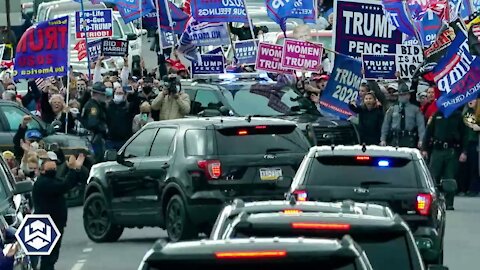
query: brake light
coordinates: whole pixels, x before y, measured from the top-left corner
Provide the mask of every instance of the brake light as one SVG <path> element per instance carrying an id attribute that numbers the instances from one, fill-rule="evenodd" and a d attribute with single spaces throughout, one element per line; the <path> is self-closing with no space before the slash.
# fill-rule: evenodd
<path id="1" fill-rule="evenodd" d="M 246 130 L 240 130 L 236 133 L 239 135 L 248 135 L 248 131 Z"/>
<path id="2" fill-rule="evenodd" d="M 418 194 L 416 198 L 416 209 L 419 214 L 424 216 L 429 214 L 432 202 L 433 199 L 431 194 L 425 193 L 421 193 L 423 194 Z"/>
<path id="3" fill-rule="evenodd" d="M 356 160 L 359 161 L 366 161 L 370 160 L 370 156 L 356 156 Z"/>
<path id="4" fill-rule="evenodd" d="M 297 201 L 307 201 L 308 197 L 307 192 L 304 190 L 296 190 L 292 193 L 294 194 Z"/>
<path id="5" fill-rule="evenodd" d="M 350 230 L 351 226 L 350 224 L 327 223 L 326 223 L 292 223 L 291 225 L 293 229 L 304 229 L 325 230 L 336 230 L 343 231 Z"/>
<path id="6" fill-rule="evenodd" d="M 287 215 L 293 215 L 302 213 L 302 211 L 297 209 L 287 209 L 283 210 L 283 213 Z"/>
<path id="7" fill-rule="evenodd" d="M 216 252 L 215 255 L 217 259 L 244 259 L 265 258 L 274 258 L 285 257 L 287 254 L 287 252 L 283 250 L 269 250 L 267 251 L 238 251 L 220 252 Z"/>
<path id="8" fill-rule="evenodd" d="M 264 125 L 258 125 L 260 126 L 256 126 L 255 129 L 265 129 L 268 127 Z"/>
<path id="9" fill-rule="evenodd" d="M 217 179 L 222 175 L 221 164 L 221 162 L 217 160 L 201 160 L 197 162 L 198 167 L 204 171 L 206 176 L 208 180 Z"/>

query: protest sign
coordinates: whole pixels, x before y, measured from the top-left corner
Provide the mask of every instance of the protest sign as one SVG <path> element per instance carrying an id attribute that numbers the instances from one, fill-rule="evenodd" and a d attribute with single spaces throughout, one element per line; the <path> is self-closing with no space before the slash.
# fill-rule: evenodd
<path id="1" fill-rule="evenodd" d="M 309 42 L 291 39 L 285 39 L 282 55 L 282 61 L 281 63 L 282 67 L 302 71 L 307 71 L 318 72 L 321 68 L 321 61 L 323 53 L 323 45 Z"/>
<path id="2" fill-rule="evenodd" d="M 162 47 L 164 49 L 173 47 L 174 41 L 174 37 L 172 32 L 170 31 L 165 30 L 161 30 L 162 43 L 160 44 Z"/>
<path id="3" fill-rule="evenodd" d="M 76 21 L 75 19 L 76 38 L 79 39 L 85 38 L 85 30 L 88 38 L 100 38 L 109 37 L 113 36 L 113 26 L 112 9 L 101 9 L 99 10 L 94 10 L 76 11 L 75 15 Z"/>
<path id="4" fill-rule="evenodd" d="M 3 55 L 5 50 L 5 44 L 0 44 L 0 61 L 4 60 L 3 59 Z"/>
<path id="5" fill-rule="evenodd" d="M 247 11 L 245 5 L 245 0 L 219 0 L 215 1 L 195 0 L 191 0 L 191 9 L 193 18 L 200 22 L 237 22 L 246 23 L 248 22 Z"/>
<path id="6" fill-rule="evenodd" d="M 46 78 L 52 76 L 63 76 L 67 74 L 68 70 L 69 57 L 70 49 L 68 35 L 69 19 L 67 15 L 56 19 L 41 22 L 30 28 L 24 33 L 17 44 L 15 62 L 15 79 Z"/>
<path id="7" fill-rule="evenodd" d="M 95 40 L 97 41 L 88 42 L 88 50 L 89 54 L 88 55 L 90 59 L 91 62 L 93 62 L 97 61 L 98 57 L 101 56 L 102 52 L 102 48 L 103 40 Z"/>
<path id="8" fill-rule="evenodd" d="M 279 73 L 283 73 L 287 71 L 287 69 L 282 68 L 281 63 L 283 51 L 283 46 L 269 43 L 260 42 L 258 48 L 258 52 L 256 62 L 256 70 L 260 70 L 268 72 Z"/>
<path id="9" fill-rule="evenodd" d="M 218 47 L 214 49 L 205 53 L 205 54 L 210 55 L 222 55 L 224 59 L 225 64 L 227 61 L 225 57 L 225 55 L 223 51 L 223 48 L 222 47 Z"/>
<path id="10" fill-rule="evenodd" d="M 199 22 L 193 20 L 188 26 L 184 34 L 188 34 L 191 40 L 192 44 L 199 46 L 220 46 L 230 44 L 230 39 L 226 23 L 213 23 Z"/>
<path id="11" fill-rule="evenodd" d="M 85 39 L 81 39 L 83 40 L 78 41 L 75 46 L 74 48 L 77 52 L 78 53 L 77 57 L 80 62 L 82 60 L 87 56 L 86 45 Z"/>
<path id="12" fill-rule="evenodd" d="M 396 64 L 396 69 L 400 74 L 400 78 L 412 78 L 416 70 L 423 62 L 423 52 L 420 46 L 410 45 L 397 45 Z"/>
<path id="13" fill-rule="evenodd" d="M 140 18 L 151 12 L 154 8 L 154 4 L 152 0 L 111 0 L 109 1 L 115 3 L 118 10 L 121 16 L 125 23 L 128 23 L 132 21 Z M 165 1 L 159 1 L 161 3 Z"/>
<path id="14" fill-rule="evenodd" d="M 104 56 L 118 56 L 123 57 L 128 54 L 128 41 L 120 40 L 116 40 L 104 39 L 102 43 L 102 52 Z"/>
<path id="15" fill-rule="evenodd" d="M 381 55 L 363 54 L 362 59 L 364 74 L 364 79 L 370 79 L 393 80 L 397 79 L 395 74 L 396 72 L 396 66 L 395 62 L 396 58 L 396 55 L 392 54 Z"/>
<path id="16" fill-rule="evenodd" d="M 334 68 L 320 100 L 320 105 L 322 110 L 328 113 L 338 116 L 343 119 L 347 119 L 354 114 L 349 108 L 349 103 L 357 100 L 358 92 L 362 79 L 361 68 L 362 70 L 362 62 L 353 58 L 342 55 L 336 55 Z"/>
<path id="17" fill-rule="evenodd" d="M 334 29 L 333 33 L 334 37 L 335 51 L 347 55 L 358 58 L 363 54 L 374 54 L 378 55 L 387 54 L 396 54 L 396 44 L 402 44 L 402 33 L 392 25 L 384 14 L 383 8 L 381 2 L 376 0 L 339 0 L 334 2 L 336 13 L 336 19 L 334 19 Z"/>
<path id="18" fill-rule="evenodd" d="M 234 47 L 235 45 L 235 56 L 237 60 L 237 64 L 239 64 L 254 65 L 256 61 L 256 57 L 258 44 L 258 40 L 246 40 L 242 41 L 239 41 L 235 42 Z M 256 42 L 257 44 L 254 43 Z"/>
<path id="19" fill-rule="evenodd" d="M 157 18 L 157 14 L 156 10 L 154 10 L 146 14 L 142 17 L 142 27 L 145 29 L 158 29 Z"/>
<path id="20" fill-rule="evenodd" d="M 192 75 L 207 74 L 218 74 L 225 73 L 225 66 L 224 57 L 221 55 L 201 55 L 201 62 L 193 61 L 192 64 Z"/>

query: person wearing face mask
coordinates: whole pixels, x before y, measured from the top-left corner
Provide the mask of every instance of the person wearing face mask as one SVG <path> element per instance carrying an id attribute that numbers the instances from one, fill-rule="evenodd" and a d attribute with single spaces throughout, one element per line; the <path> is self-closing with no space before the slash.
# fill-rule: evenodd
<path id="1" fill-rule="evenodd" d="M 383 122 L 384 116 L 383 109 L 378 104 L 376 96 L 373 92 L 368 92 L 363 95 L 363 100 L 362 105 L 357 107 L 355 99 L 349 104 L 349 108 L 354 112 L 358 114 L 359 121 L 358 128 L 359 133 L 361 138 L 361 143 L 365 143 L 367 145 L 375 145 L 380 142 L 381 130 Z"/>
<path id="2" fill-rule="evenodd" d="M 132 127 L 133 114 L 129 111 L 129 107 L 126 102 L 125 93 L 122 86 L 119 83 L 115 89 L 113 100 L 108 103 L 107 110 L 107 125 L 108 129 L 106 145 L 106 149 L 113 149 L 117 151 L 122 147 L 125 142 L 129 139 L 132 134 L 131 125 Z"/>
<path id="3" fill-rule="evenodd" d="M 152 109 L 160 110 L 160 120 L 168 120 L 182 118 L 190 112 L 190 108 L 191 104 L 190 100 L 189 95 L 182 91 L 179 78 L 175 75 L 164 76 L 163 81 L 167 84 L 163 88 L 162 92 L 152 101 L 151 106 Z"/>
<path id="4" fill-rule="evenodd" d="M 152 104 L 152 102 L 157 96 L 153 90 L 153 78 L 147 77 L 143 80 L 139 80 L 138 83 L 139 87 L 135 89 L 134 87 L 133 90 L 134 92 L 129 95 L 127 99 L 130 107 L 130 110 L 134 116 L 140 113 L 139 109 L 141 104 L 145 102 Z M 151 109 L 151 116 L 155 121 L 159 121 L 159 111 Z"/>
<path id="5" fill-rule="evenodd" d="M 92 97 L 85 105 L 82 110 L 81 115 L 81 121 L 84 127 L 88 130 L 93 134 L 92 141 L 92 146 L 94 150 L 95 157 L 95 161 L 100 163 L 103 159 L 105 148 L 105 138 L 107 134 L 107 126 L 106 121 L 107 117 L 105 99 L 105 88 L 104 83 L 98 82 L 93 85 L 91 92 Z"/>
<path id="6" fill-rule="evenodd" d="M 104 82 L 105 88 L 105 101 L 107 105 L 113 98 L 114 86 L 112 82 L 110 81 L 106 81 Z"/>
<path id="7" fill-rule="evenodd" d="M 40 174 L 34 184 L 32 192 L 34 211 L 35 214 L 45 214 L 49 215 L 60 232 L 61 236 L 52 251 L 50 255 L 45 256 L 41 256 L 40 263 L 40 270 L 52 270 L 59 257 L 62 238 L 64 235 L 64 229 L 67 223 L 68 208 L 66 203 L 65 194 L 71 189 L 77 185 L 81 179 L 81 169 L 85 160 L 85 156 L 81 153 L 77 158 L 72 155 L 67 163 L 68 171 L 64 180 L 57 178 L 57 155 L 53 152 L 48 152 L 47 157 L 41 158 L 40 170 Z"/>
<path id="8" fill-rule="evenodd" d="M 387 110 L 382 127 L 381 140 L 381 145 L 385 146 L 387 144 L 392 146 L 416 148 L 416 147 L 421 148 L 422 144 L 422 139 L 425 133 L 425 122 L 424 117 L 418 106 L 414 105 L 410 102 L 411 92 L 406 84 L 400 84 L 397 94 L 398 98 L 398 104 L 393 105 Z"/>
<path id="9" fill-rule="evenodd" d="M 28 124 L 32 121 L 32 117 L 29 115 L 25 115 L 22 120 L 22 122 L 19 126 L 18 129 L 13 138 L 14 149 L 14 153 L 16 157 L 18 162 L 20 162 L 20 159 L 24 156 L 25 148 L 23 144 L 27 143 L 29 147 L 28 150 L 35 150 L 43 148 L 44 144 L 42 140 L 43 136 L 39 130 L 33 129 L 28 131 Z"/>
<path id="10" fill-rule="evenodd" d="M 132 127 L 132 132 L 135 133 L 142 128 L 146 124 L 154 121 L 150 114 L 151 112 L 151 107 L 149 103 L 148 102 L 144 102 L 140 107 L 140 114 L 138 114 L 134 117 Z"/>

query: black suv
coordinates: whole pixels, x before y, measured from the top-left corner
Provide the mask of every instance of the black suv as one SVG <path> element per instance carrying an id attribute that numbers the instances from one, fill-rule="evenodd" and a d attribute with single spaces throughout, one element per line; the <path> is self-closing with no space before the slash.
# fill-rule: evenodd
<path id="1" fill-rule="evenodd" d="M 363 250 L 348 236 L 341 240 L 323 239 L 279 238 L 251 239 L 247 240 L 241 239 L 222 241 L 213 241 L 203 240 L 199 241 L 168 244 L 162 241 L 157 242 L 152 249 L 148 251 L 138 269 L 145 270 L 180 269 L 201 270 L 205 269 L 220 270 L 242 270 L 246 269 L 255 270 L 265 270 L 294 269 L 298 268 L 316 270 L 373 270 Z"/>
<path id="2" fill-rule="evenodd" d="M 266 80 L 255 73 L 248 74 L 227 74 L 206 76 L 192 80 L 182 81 L 182 89 L 189 94 L 191 101 L 191 115 L 222 115 L 245 116 L 250 115 L 279 118 L 294 121 L 304 133 L 312 145 L 353 145 L 359 143 L 359 138 L 354 126 L 348 121 L 335 119 L 322 116 L 313 103 L 296 90 L 284 84 Z M 227 75 L 234 78 L 222 78 Z"/>
<path id="3" fill-rule="evenodd" d="M 337 203 L 309 202 L 296 202 L 293 198 L 291 202 L 281 201 L 244 203 L 238 200 L 231 206 L 226 207 L 219 216 L 211 235 L 211 240 L 258 237 L 293 237 L 300 236 L 308 238 L 326 237 L 331 238 L 341 238 L 348 234 L 357 242 L 366 253 L 374 269 L 389 270 L 423 270 L 424 266 L 414 238 L 407 224 L 397 215 L 393 215 L 389 208 L 373 204 L 355 203 L 351 200 Z M 434 266 L 436 270 L 441 266 Z"/>
<path id="4" fill-rule="evenodd" d="M 373 146 L 347 146 L 327 147 L 323 146 L 311 148 L 294 178 L 290 192 L 296 196 L 297 200 L 326 201 L 335 201 L 349 199 L 361 202 L 370 202 L 388 206 L 408 223 L 416 239 L 424 260 L 427 264 L 443 264 L 443 259 L 446 212 L 445 200 L 441 191 L 449 192 L 456 189 L 456 182 L 450 179 L 442 180 L 441 185 L 435 186 L 426 163 L 417 149 Z"/>
<path id="5" fill-rule="evenodd" d="M 198 232 L 209 232 L 224 203 L 238 197 L 247 200 L 272 199 L 283 199 L 292 182 L 283 180 L 292 178 L 309 148 L 307 140 L 293 122 L 284 120 L 264 118 L 212 117 L 214 118 L 188 118 L 150 123 L 128 140 L 118 153 L 106 152 L 107 159 L 112 161 L 94 165 L 91 170 L 86 190 L 83 216 L 84 226 L 88 236 L 94 241 L 116 241 L 122 233 L 124 227 L 159 226 L 166 229 L 170 240 L 177 241 L 198 236 Z"/>

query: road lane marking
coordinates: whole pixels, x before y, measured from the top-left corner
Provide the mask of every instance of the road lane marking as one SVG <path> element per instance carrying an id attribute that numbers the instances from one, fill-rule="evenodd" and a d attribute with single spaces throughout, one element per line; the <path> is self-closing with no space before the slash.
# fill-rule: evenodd
<path id="1" fill-rule="evenodd" d="M 94 249 L 92 248 L 86 248 L 82 250 L 84 251 L 82 252 L 86 253 L 90 252 Z"/>
<path id="2" fill-rule="evenodd" d="M 72 270 L 81 270 L 83 267 L 85 263 L 86 262 L 82 262 L 78 261 L 71 269 Z M 86 260 L 81 260 L 84 261 Z"/>

